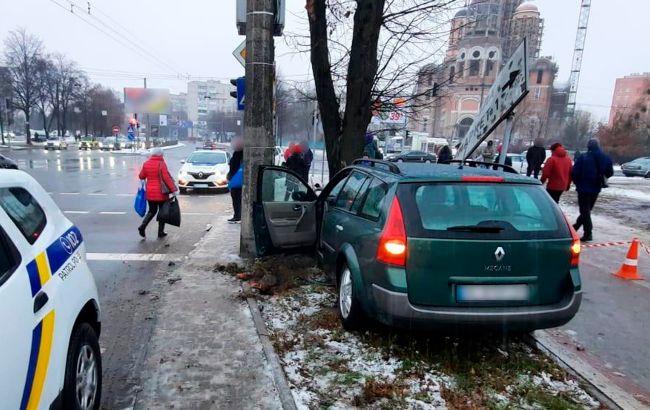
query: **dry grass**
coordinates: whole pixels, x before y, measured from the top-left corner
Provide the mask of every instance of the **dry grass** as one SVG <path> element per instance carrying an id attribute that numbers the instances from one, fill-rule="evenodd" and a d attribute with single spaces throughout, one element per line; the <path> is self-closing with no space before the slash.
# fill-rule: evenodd
<path id="1" fill-rule="evenodd" d="M 402 382 L 397 380 L 392 382 L 384 380 L 379 380 L 370 378 L 364 383 L 361 394 L 357 395 L 354 400 L 354 405 L 360 407 L 371 404 L 381 399 L 392 399 L 405 397 L 408 387 Z"/>

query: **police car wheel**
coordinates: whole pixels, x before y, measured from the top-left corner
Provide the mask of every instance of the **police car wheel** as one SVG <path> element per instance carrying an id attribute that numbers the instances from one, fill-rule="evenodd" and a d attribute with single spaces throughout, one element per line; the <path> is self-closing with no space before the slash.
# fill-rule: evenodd
<path id="1" fill-rule="evenodd" d="M 100 352 L 97 335 L 92 327 L 87 323 L 82 323 L 74 329 L 68 350 L 63 396 L 63 408 L 75 410 L 96 410 L 100 409 L 102 377 L 102 368 Z"/>

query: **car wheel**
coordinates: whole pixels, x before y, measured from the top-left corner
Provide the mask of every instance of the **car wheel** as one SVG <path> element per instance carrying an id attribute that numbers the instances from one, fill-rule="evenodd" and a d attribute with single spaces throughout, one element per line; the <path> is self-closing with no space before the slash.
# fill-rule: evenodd
<path id="1" fill-rule="evenodd" d="M 102 380 L 102 369 L 101 356 L 97 336 L 93 328 L 87 323 L 82 323 L 74 329 L 68 349 L 63 394 L 63 408 L 75 410 L 99 410 L 101 398 Z"/>
<path id="2" fill-rule="evenodd" d="M 401 163 L 404 162 L 404 160 L 400 158 L 395 161 Z"/>
<path id="3" fill-rule="evenodd" d="M 425 162 L 428 163 L 432 163 L 432 161 L 427 159 Z"/>
<path id="4" fill-rule="evenodd" d="M 181 194 L 186 194 L 187 192 L 187 188 L 180 187 L 179 190 Z"/>
<path id="5" fill-rule="evenodd" d="M 338 289 L 337 305 L 340 318 L 344 328 L 347 330 L 357 330 L 361 328 L 363 319 L 363 313 L 358 301 L 354 295 L 354 285 L 351 272 L 346 263 L 341 268 L 338 283 Z"/>
<path id="6" fill-rule="evenodd" d="M 649 172 L 643 177 L 646 178 L 650 178 L 650 172 Z"/>

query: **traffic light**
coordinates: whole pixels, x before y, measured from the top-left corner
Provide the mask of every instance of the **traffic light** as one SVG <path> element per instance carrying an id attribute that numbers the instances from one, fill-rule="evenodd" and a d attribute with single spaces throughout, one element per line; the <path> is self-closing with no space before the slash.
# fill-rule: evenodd
<path id="1" fill-rule="evenodd" d="M 239 111 L 243 111 L 245 104 L 245 77 L 238 77 L 240 78 L 230 80 L 231 84 L 236 87 L 235 91 L 230 92 L 230 95 L 237 100 L 237 107 Z"/>
<path id="2" fill-rule="evenodd" d="M 237 90 L 230 92 L 230 96 L 236 99 L 238 99 L 238 97 Z M 239 79 L 231 79 L 230 82 L 233 86 L 237 87 L 237 80 Z"/>

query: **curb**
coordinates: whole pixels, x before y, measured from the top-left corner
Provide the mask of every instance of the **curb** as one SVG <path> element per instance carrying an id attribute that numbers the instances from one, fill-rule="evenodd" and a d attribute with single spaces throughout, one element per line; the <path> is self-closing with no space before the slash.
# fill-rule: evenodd
<path id="1" fill-rule="evenodd" d="M 266 357 L 269 363 L 275 385 L 278 392 L 283 409 L 288 410 L 297 410 L 297 408 L 281 363 L 277 354 L 270 340 L 267 328 L 261 315 L 259 307 L 256 300 L 252 298 L 247 298 L 247 302 L 253 318 L 254 323 Z"/>
<path id="2" fill-rule="evenodd" d="M 575 355 L 565 349 L 558 343 L 545 331 L 543 330 L 531 333 L 526 339 L 529 344 L 539 349 L 547 355 L 560 366 L 584 383 L 586 388 L 587 392 L 593 396 L 603 404 L 612 409 L 635 410 L 639 410 L 648 409 L 648 407 L 634 398 L 628 393 L 613 383 L 601 372 Z"/>

